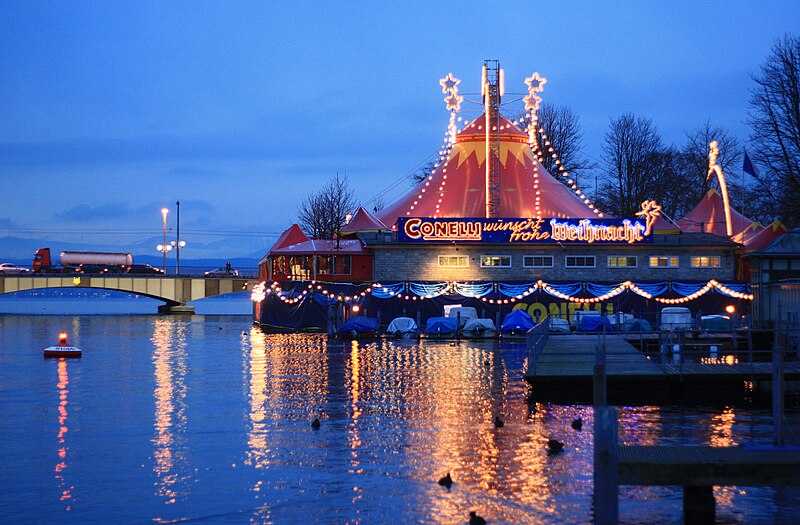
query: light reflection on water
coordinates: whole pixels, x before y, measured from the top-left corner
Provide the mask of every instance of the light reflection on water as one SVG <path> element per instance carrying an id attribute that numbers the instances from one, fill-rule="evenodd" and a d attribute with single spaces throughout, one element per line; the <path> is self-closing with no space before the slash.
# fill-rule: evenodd
<path id="1" fill-rule="evenodd" d="M 6 520 L 19 522 L 132 523 L 195 520 L 205 523 L 465 523 L 471 509 L 495 523 L 586 523 L 591 521 L 592 410 L 584 405 L 527 404 L 528 389 L 521 376 L 525 358 L 522 345 L 466 342 L 398 342 L 342 343 L 311 335 L 268 335 L 251 326 L 246 316 L 92 316 L 88 317 L 0 316 L 0 419 L 15 422 L 0 429 L 1 505 Z M 632 444 L 708 444 L 719 446 L 770 442 L 771 421 L 768 410 L 730 407 L 695 409 L 650 406 L 620 408 L 620 442 Z M 719 521 L 726 523 L 793 522 L 800 511 L 797 489 L 716 488 Z M 624 487 L 621 491 L 621 519 L 627 523 L 670 523 L 681 520 L 680 488 Z M 72 343 L 84 349 L 82 360 L 42 360 L 41 351 L 65 327 Z M 565 452 L 549 456 L 544 443 L 550 436 L 565 441 Z M 449 471 L 456 482 L 449 491 L 435 481 Z M 585 423 L 578 433 L 569 424 L 579 415 Z M 501 429 L 491 424 L 496 414 L 506 422 Z M 309 425 L 315 416 L 323 422 L 319 431 Z M 53 432 L 53 406 L 59 427 Z M 55 469 L 57 492 L 51 487 Z"/>

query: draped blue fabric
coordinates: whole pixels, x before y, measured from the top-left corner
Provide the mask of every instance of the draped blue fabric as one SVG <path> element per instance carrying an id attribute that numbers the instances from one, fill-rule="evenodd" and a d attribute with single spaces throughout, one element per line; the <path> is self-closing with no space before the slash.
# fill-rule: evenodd
<path id="1" fill-rule="evenodd" d="M 574 296 L 579 293 L 582 289 L 582 283 L 578 282 L 577 283 L 557 284 L 552 284 L 548 283 L 551 288 L 556 291 L 562 294 L 570 296 Z"/>
<path id="2" fill-rule="evenodd" d="M 508 297 L 514 297 L 528 293 L 531 287 L 535 288 L 537 283 L 533 282 L 532 283 L 514 284 L 498 283 L 498 291 L 502 294 Z"/>
<path id="3" fill-rule="evenodd" d="M 739 293 L 743 293 L 747 294 L 751 293 L 751 287 L 750 283 L 719 283 L 731 290 Z M 716 289 L 721 293 L 725 293 L 720 290 Z"/>
<path id="4" fill-rule="evenodd" d="M 697 292 L 704 287 L 708 283 L 685 283 L 673 282 L 672 287 L 675 292 L 681 296 L 685 297 L 689 295 L 693 294 Z"/>
<path id="5" fill-rule="evenodd" d="M 314 293 L 313 298 L 316 303 L 326 307 L 335 304 L 337 301 L 337 297 L 331 297 L 327 295 L 320 293 Z"/>
<path id="6" fill-rule="evenodd" d="M 373 287 L 372 292 L 372 296 L 381 299 L 387 299 L 402 292 L 404 289 L 404 285 L 403 281 L 398 283 L 384 284 L 378 287 Z"/>
<path id="7" fill-rule="evenodd" d="M 409 291 L 418 296 L 426 296 L 436 297 L 447 292 L 449 286 L 449 282 L 435 283 L 421 283 L 409 282 Z"/>
<path id="8" fill-rule="evenodd" d="M 462 283 L 454 282 L 454 288 L 455 292 L 461 295 L 469 297 L 482 297 L 489 294 L 493 291 L 493 283 L 489 282 L 483 283 Z"/>
<path id="9" fill-rule="evenodd" d="M 587 291 L 594 296 L 597 297 L 608 294 L 610 292 L 621 285 L 621 283 L 613 284 L 600 284 L 588 282 L 586 284 Z"/>
<path id="10" fill-rule="evenodd" d="M 667 282 L 665 280 L 664 282 L 652 283 L 632 283 L 634 284 L 644 291 L 652 295 L 657 297 L 667 292 L 669 287 Z"/>

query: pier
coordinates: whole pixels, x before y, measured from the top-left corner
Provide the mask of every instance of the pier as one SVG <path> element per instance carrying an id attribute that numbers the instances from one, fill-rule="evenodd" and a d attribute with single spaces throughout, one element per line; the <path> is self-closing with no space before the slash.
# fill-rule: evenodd
<path id="1" fill-rule="evenodd" d="M 689 345 L 668 348 L 668 352 L 648 354 L 637 349 L 620 334 L 549 334 L 537 327 L 541 334 L 528 337 L 528 366 L 523 377 L 534 388 L 534 395 L 577 398 L 588 397 L 591 393 L 599 353 L 603 354 L 604 370 L 609 396 L 621 403 L 635 399 L 658 399 L 696 392 L 707 394 L 709 384 L 725 388 L 744 389 L 745 384 L 772 380 L 774 367 L 769 356 L 772 350 L 744 351 L 719 346 L 714 357 L 709 356 L 708 345 L 702 352 L 692 351 Z M 782 362 L 785 379 L 800 379 L 800 361 Z"/>

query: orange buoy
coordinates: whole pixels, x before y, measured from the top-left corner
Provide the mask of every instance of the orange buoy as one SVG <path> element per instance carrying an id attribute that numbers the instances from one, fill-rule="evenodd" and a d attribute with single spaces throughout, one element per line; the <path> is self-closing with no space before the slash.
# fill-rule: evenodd
<path id="1" fill-rule="evenodd" d="M 82 357 L 82 350 L 76 347 L 70 346 L 67 342 L 67 332 L 60 332 L 59 337 L 59 343 L 54 346 L 48 347 L 44 349 L 44 357 Z"/>

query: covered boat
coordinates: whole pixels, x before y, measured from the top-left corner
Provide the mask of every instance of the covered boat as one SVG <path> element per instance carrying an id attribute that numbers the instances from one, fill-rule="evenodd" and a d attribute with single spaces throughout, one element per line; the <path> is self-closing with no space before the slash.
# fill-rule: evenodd
<path id="1" fill-rule="evenodd" d="M 523 335 L 534 326 L 533 318 L 525 311 L 521 309 L 515 309 L 505 316 L 501 324 L 501 331 L 503 335 L 510 336 L 516 336 Z"/>
<path id="2" fill-rule="evenodd" d="M 496 326 L 492 320 L 487 318 L 478 318 L 476 319 L 469 319 L 464 325 L 462 329 L 462 334 L 466 337 L 472 339 L 493 338 L 496 336 L 497 332 Z"/>
<path id="3" fill-rule="evenodd" d="M 459 325 L 462 329 L 468 321 L 478 319 L 477 309 L 473 307 L 455 306 L 448 307 L 449 305 L 445 307 L 445 313 L 447 317 L 453 318 L 459 320 Z"/>
<path id="4" fill-rule="evenodd" d="M 419 328 L 415 320 L 409 317 L 399 317 L 392 320 L 387 329 L 386 334 L 391 337 L 407 339 L 419 337 Z"/>
<path id="5" fill-rule="evenodd" d="M 594 315 L 592 316 L 581 316 L 579 326 L 578 324 L 577 330 L 583 332 L 613 332 L 614 330 L 611 324 L 606 316 L 598 315 Z"/>
<path id="6" fill-rule="evenodd" d="M 456 337 L 458 330 L 458 322 L 456 318 L 444 317 L 432 317 L 427 320 L 425 332 L 428 338 L 443 338 Z"/>
<path id="7" fill-rule="evenodd" d="M 571 329 L 568 320 L 558 317 L 548 317 L 549 324 L 549 328 L 548 326 L 550 332 L 565 333 L 570 333 Z"/>
<path id="8" fill-rule="evenodd" d="M 342 339 L 350 339 L 357 340 L 374 338 L 377 332 L 378 326 L 378 322 L 376 318 L 357 316 L 347 320 L 339 329 L 339 334 Z"/>

